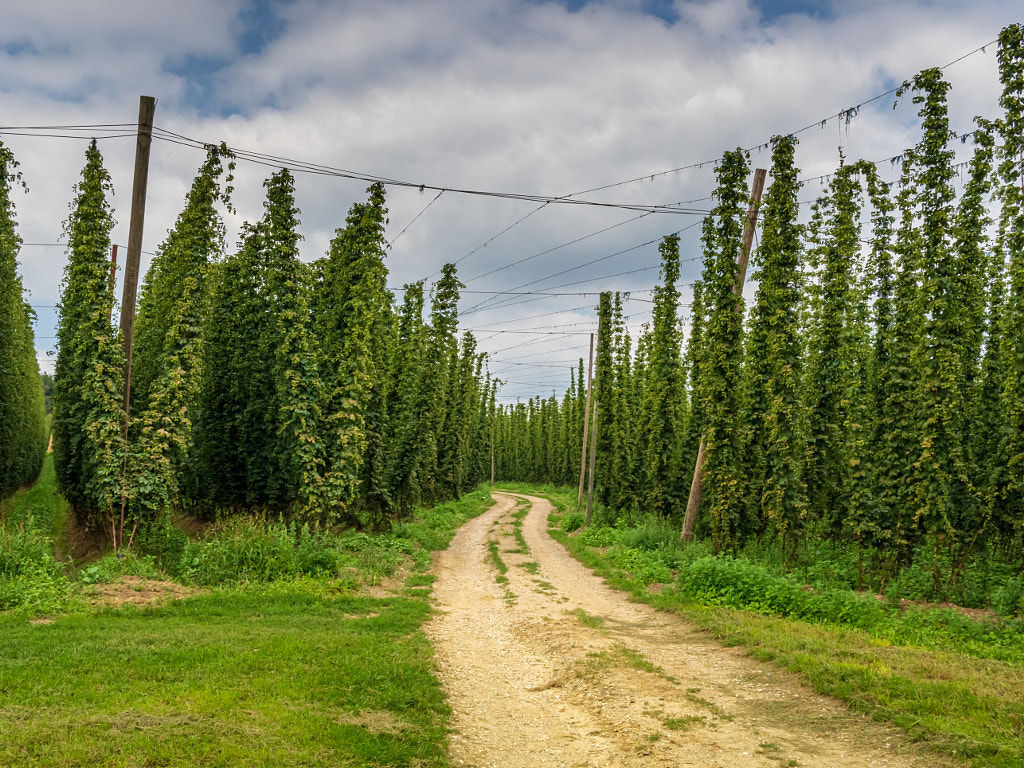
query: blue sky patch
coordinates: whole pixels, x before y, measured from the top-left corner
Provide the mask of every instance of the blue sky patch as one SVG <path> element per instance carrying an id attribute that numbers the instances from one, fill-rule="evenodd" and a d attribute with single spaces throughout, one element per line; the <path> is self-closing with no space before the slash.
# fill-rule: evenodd
<path id="1" fill-rule="evenodd" d="M 800 14 L 816 19 L 829 19 L 835 16 L 835 0 L 750 0 L 752 6 L 760 12 L 764 21 L 771 21 L 785 15 Z M 675 0 L 642 0 L 639 7 L 644 14 L 658 18 L 670 25 L 675 24 L 679 19 Z M 601 5 L 603 0 L 530 0 L 534 2 L 555 2 L 565 6 L 570 13 L 575 13 L 589 5 Z M 687 2 L 705 2 L 708 0 L 683 0 Z"/>
<path id="2" fill-rule="evenodd" d="M 216 87 L 216 79 L 219 72 L 231 62 L 228 58 L 217 56 L 204 56 L 189 54 L 181 59 L 166 61 L 163 66 L 164 70 L 181 78 L 183 82 L 183 103 L 194 108 L 204 115 L 217 115 L 225 118 L 240 111 L 225 102 Z"/>
<path id="3" fill-rule="evenodd" d="M 658 18 L 671 25 L 678 21 L 679 15 L 676 10 L 674 0 L 642 0 L 640 7 L 643 14 Z M 570 13 L 575 13 L 590 5 L 603 5 L 602 0 L 529 0 L 536 3 L 553 2 L 565 6 Z"/>
<path id="4" fill-rule="evenodd" d="M 752 0 L 752 4 L 762 15 L 765 21 L 770 21 L 789 14 L 801 14 L 816 19 L 829 19 L 835 17 L 835 3 L 831 0 Z"/>
<path id="5" fill-rule="evenodd" d="M 253 55 L 261 53 L 267 46 L 282 35 L 287 27 L 287 23 L 275 13 L 275 9 L 288 4 L 289 0 L 249 0 L 248 4 L 239 13 L 240 30 L 235 35 L 242 55 Z"/>
<path id="6" fill-rule="evenodd" d="M 39 51 L 31 40 L 25 38 L 16 40 L 3 44 L 2 48 L 6 54 L 12 57 L 22 55 L 39 55 Z"/>
<path id="7" fill-rule="evenodd" d="M 189 54 L 164 62 L 162 69 L 184 80 L 184 104 L 194 108 L 201 114 L 226 117 L 243 112 L 218 90 L 216 80 L 219 72 L 234 62 L 237 56 L 258 56 L 272 43 L 284 34 L 288 25 L 275 11 L 292 0 L 249 0 L 236 17 L 232 26 L 236 49 L 233 56 L 225 55 L 199 55 Z"/>

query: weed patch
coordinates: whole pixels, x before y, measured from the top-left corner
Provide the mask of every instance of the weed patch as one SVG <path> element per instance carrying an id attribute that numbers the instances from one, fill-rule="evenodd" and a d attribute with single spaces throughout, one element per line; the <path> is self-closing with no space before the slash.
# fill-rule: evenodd
<path id="1" fill-rule="evenodd" d="M 602 617 L 591 615 L 581 608 L 578 608 L 571 612 L 579 619 L 581 624 L 593 628 L 602 628 L 606 620 Z"/>
<path id="2" fill-rule="evenodd" d="M 679 684 L 676 680 L 665 673 L 663 669 L 647 660 L 641 653 L 622 644 L 617 643 L 610 650 L 588 653 L 586 659 L 577 670 L 577 677 L 589 677 L 614 667 L 630 668 L 640 670 L 662 678 L 674 684 Z"/>
<path id="3" fill-rule="evenodd" d="M 492 564 L 493 564 L 498 572 L 499 576 L 503 577 L 507 574 L 508 568 L 500 556 L 499 547 L 498 543 L 493 540 L 489 542 L 488 547 Z M 498 583 L 507 583 L 507 578 L 505 578 L 504 582 L 500 581 Z"/>
<path id="4" fill-rule="evenodd" d="M 666 729 L 677 731 L 682 731 L 689 730 L 696 725 L 703 725 L 707 724 L 707 717 L 698 715 L 690 715 L 676 718 L 665 718 L 662 723 Z"/>

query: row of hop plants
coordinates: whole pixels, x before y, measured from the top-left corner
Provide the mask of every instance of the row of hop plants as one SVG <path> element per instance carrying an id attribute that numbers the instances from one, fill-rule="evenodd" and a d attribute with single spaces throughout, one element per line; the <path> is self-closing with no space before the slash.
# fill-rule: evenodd
<path id="1" fill-rule="evenodd" d="M 374 527 L 408 514 L 415 504 L 453 499 L 476 485 L 490 468 L 481 457 L 493 414 L 495 387 L 471 334 L 456 336 L 460 284 L 453 265 L 446 265 L 427 302 L 423 282 L 406 285 L 401 305 L 387 286 L 385 188 L 374 183 L 365 202 L 354 204 L 323 257 L 308 264 L 300 260 L 294 177 L 285 169 L 267 178 L 263 217 L 244 226 L 237 251 L 228 253 L 221 211 L 231 209 L 233 158 L 225 146 L 210 146 L 175 225 L 157 251 L 140 292 L 127 412 L 125 407 L 123 342 L 111 321 L 115 304 L 108 256 L 113 218 L 110 181 L 95 141 L 89 146 L 66 228 L 69 256 L 62 287 L 54 395 L 53 435 L 58 485 L 82 524 L 108 531 L 124 518 L 130 527 L 184 510 L 206 516 L 258 511 L 322 522 Z"/>
<path id="2" fill-rule="evenodd" d="M 726 152 L 718 166 L 714 209 L 702 224 L 703 272 L 694 285 L 685 345 L 680 310 L 678 237 L 668 236 L 662 244 L 662 283 L 655 291 L 653 320 L 634 345 L 624 325 L 619 295 L 603 294 L 596 366 L 597 498 L 612 510 L 650 512 L 681 525 L 701 444 L 706 472 L 695 532 L 718 552 L 738 550 L 751 540 L 777 543 L 791 564 L 811 543 L 824 539 L 854 547 L 863 579 L 881 573 L 891 580 L 905 567 L 926 568 L 936 590 L 962 578 L 973 559 L 989 557 L 1024 569 L 1024 203 L 1024 31 L 1018 24 L 1001 31 L 998 54 L 1001 115 L 976 119 L 974 131 L 960 138 L 949 128 L 948 85 L 938 69 L 927 69 L 901 87 L 898 98 L 912 98 L 921 118 L 921 139 L 902 155 L 900 177 L 887 183 L 873 163 L 843 159 L 805 222 L 799 215 L 795 136 L 774 139 L 770 183 L 761 206 L 759 246 L 751 256 L 756 293 L 751 307 L 734 291 L 747 206 L 749 159 L 742 151 Z M 579 471 L 585 391 L 581 368 L 565 396 L 499 409 L 497 428 L 499 478 L 575 484 Z M 957 165 L 953 145 L 973 140 L 971 160 Z"/>
<path id="3" fill-rule="evenodd" d="M 12 152 L 0 141 L 0 499 L 35 480 L 41 469 L 45 453 L 47 433 L 42 385 L 36 355 L 32 324 L 36 316 L 25 298 L 22 284 L 17 269 L 21 240 L 17 232 L 13 191 L 24 185 Z"/>

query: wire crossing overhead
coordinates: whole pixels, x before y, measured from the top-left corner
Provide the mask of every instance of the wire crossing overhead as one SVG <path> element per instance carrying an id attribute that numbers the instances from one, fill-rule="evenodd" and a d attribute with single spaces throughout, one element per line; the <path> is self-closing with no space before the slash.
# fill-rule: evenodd
<path id="1" fill-rule="evenodd" d="M 705 215 L 707 210 L 658 204 L 620 203 L 581 199 L 568 195 L 556 196 L 511 192 L 491 191 L 438 185 L 408 181 L 348 170 L 229 146 L 229 150 L 238 159 L 278 169 L 285 168 L 291 172 L 335 177 L 414 189 L 514 200 L 544 204 L 556 203 L 560 204 L 631 210 L 641 212 L 686 215 Z M 160 128 L 154 128 L 154 138 L 190 147 L 205 149 L 209 143 Z"/>

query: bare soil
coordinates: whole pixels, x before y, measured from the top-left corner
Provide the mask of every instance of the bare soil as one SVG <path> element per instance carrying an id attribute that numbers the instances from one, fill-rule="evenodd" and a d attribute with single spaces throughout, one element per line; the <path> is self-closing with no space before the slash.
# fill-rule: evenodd
<path id="1" fill-rule="evenodd" d="M 66 516 L 63 541 L 66 546 L 66 552 L 63 546 L 58 545 L 55 552 L 56 559 L 63 562 L 69 560 L 79 567 L 92 562 L 102 557 L 111 545 L 111 538 L 108 532 L 98 530 L 88 529 L 78 521 L 73 511 L 69 510 Z"/>
<path id="2" fill-rule="evenodd" d="M 174 599 L 183 599 L 200 594 L 201 590 L 162 580 L 147 579 L 136 576 L 122 576 L 113 582 L 105 584 L 99 584 L 86 588 L 85 596 L 93 606 L 121 607 L 126 604 L 143 605 L 163 602 Z"/>
<path id="3" fill-rule="evenodd" d="M 903 732 L 849 711 L 843 704 L 819 695 L 787 673 L 744 656 L 741 650 L 720 647 L 674 615 L 632 602 L 584 568 L 547 534 L 548 501 L 498 492 L 493 509 L 464 525 L 435 565 L 437 614 L 426 629 L 435 645 L 439 674 L 453 710 L 450 751 L 455 765 L 509 768 L 548 766 L 813 766 L 843 768 L 887 767 L 947 764 L 942 759 L 907 741 Z M 518 504 L 532 507 L 521 528 L 530 552 L 518 552 L 513 518 Z M 507 568 L 508 584 L 496 583 L 497 570 L 487 546 L 494 541 Z"/>

